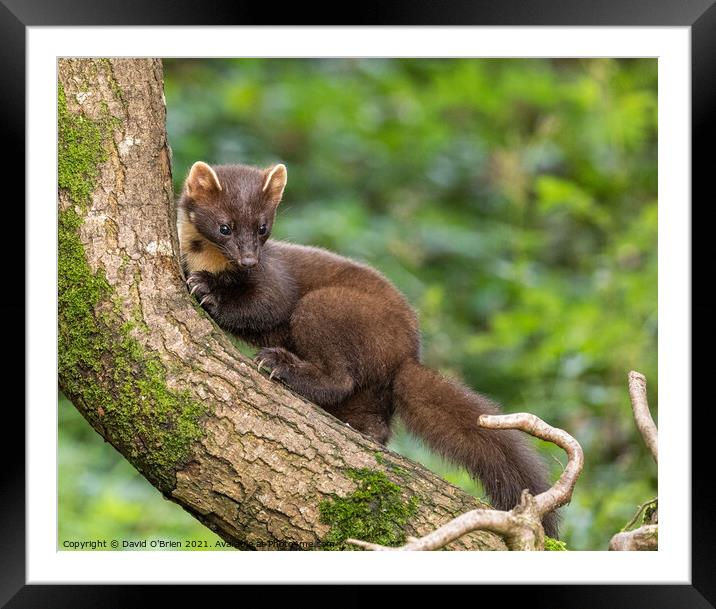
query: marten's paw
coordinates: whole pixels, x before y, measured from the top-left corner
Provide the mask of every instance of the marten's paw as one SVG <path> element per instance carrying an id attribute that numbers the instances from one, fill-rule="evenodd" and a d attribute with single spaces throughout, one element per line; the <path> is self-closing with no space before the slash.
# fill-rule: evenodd
<path id="1" fill-rule="evenodd" d="M 186 281 L 191 294 L 196 297 L 200 305 L 210 312 L 218 304 L 215 295 L 212 294 L 212 280 L 210 274 L 204 271 L 190 273 Z"/>
<path id="2" fill-rule="evenodd" d="M 276 378 L 282 380 L 287 380 L 295 366 L 300 361 L 297 357 L 285 349 L 280 347 L 266 347 L 259 350 L 254 360 L 257 363 L 259 371 L 265 366 L 271 370 L 269 378 Z"/>

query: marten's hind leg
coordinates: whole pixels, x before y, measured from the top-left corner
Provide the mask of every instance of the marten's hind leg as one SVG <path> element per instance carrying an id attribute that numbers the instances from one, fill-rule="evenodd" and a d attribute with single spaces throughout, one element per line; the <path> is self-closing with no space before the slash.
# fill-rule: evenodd
<path id="1" fill-rule="evenodd" d="M 362 390 L 352 395 L 343 402 L 334 406 L 327 407 L 326 410 L 355 429 L 369 436 L 378 443 L 385 445 L 389 441 L 391 433 L 392 400 L 389 388 L 381 387 L 374 387 Z"/>
<path id="2" fill-rule="evenodd" d="M 266 347 L 259 350 L 255 358 L 259 366 L 265 366 L 271 370 L 271 377 L 279 379 L 299 394 L 317 404 L 325 407 L 341 402 L 353 391 L 354 381 L 345 369 L 334 367 L 326 370 L 311 362 L 302 359 L 296 355 L 281 347 Z"/>
<path id="3" fill-rule="evenodd" d="M 356 430 L 369 436 L 381 444 L 386 444 L 390 436 L 389 391 L 385 390 L 380 396 L 369 390 L 349 395 L 353 388 L 353 381 L 349 375 L 337 373 L 327 374 L 312 363 L 302 360 L 292 353 L 281 347 L 268 347 L 260 350 L 254 360 L 261 366 L 267 366 L 271 371 L 271 376 L 281 380 L 296 392 L 317 404 Z"/>
<path id="4" fill-rule="evenodd" d="M 368 389 L 349 395 L 353 389 L 353 379 L 348 375 L 335 372 L 327 374 L 312 363 L 303 360 L 280 346 L 260 349 L 255 359 L 260 366 L 267 366 L 271 371 L 271 376 L 281 380 L 295 391 L 323 408 L 358 431 L 367 435 L 380 444 L 386 444 L 390 436 L 390 393 L 388 389 L 378 392 Z"/>
<path id="5" fill-rule="evenodd" d="M 360 310 L 346 303 L 337 290 L 328 288 L 311 292 L 298 301 L 289 322 L 289 337 L 284 347 L 264 347 L 258 353 L 255 360 L 269 367 L 273 375 L 301 395 L 321 406 L 326 407 L 340 403 L 353 393 L 357 381 L 350 362 L 362 356 L 361 349 L 347 343 L 347 337 L 356 329 L 351 317 L 360 314 Z"/>
<path id="6" fill-rule="evenodd" d="M 388 437 L 388 427 L 383 412 L 390 409 L 383 406 L 377 408 L 375 399 L 364 401 L 353 395 L 359 387 L 361 393 L 373 387 L 389 386 L 391 374 L 410 348 L 410 328 L 405 329 L 400 319 L 401 311 L 393 311 L 383 299 L 349 288 L 324 288 L 309 293 L 299 300 L 289 321 L 289 336 L 283 346 L 265 347 L 256 355 L 256 361 L 271 369 L 271 373 L 299 394 L 325 408 L 341 419 L 381 441 Z"/>

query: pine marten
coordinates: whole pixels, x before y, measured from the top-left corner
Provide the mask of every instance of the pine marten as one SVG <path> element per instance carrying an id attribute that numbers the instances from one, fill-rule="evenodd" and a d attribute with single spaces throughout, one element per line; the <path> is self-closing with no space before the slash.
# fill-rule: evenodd
<path id="1" fill-rule="evenodd" d="M 287 180 L 287 168 L 281 163 L 265 169 L 244 165 L 211 166 L 197 161 L 191 168 L 178 203 L 178 226 L 182 263 L 190 291 L 221 328 L 260 348 L 255 360 L 288 387 L 383 445 L 389 440 L 393 415 L 397 413 L 409 429 L 445 458 L 464 466 L 481 481 L 496 508 L 509 510 L 518 503 L 523 488 L 536 494 L 547 489 L 546 467 L 520 431 L 482 429 L 478 423 L 478 415 L 499 413 L 497 405 L 482 395 L 420 364 L 420 335 L 416 315 L 401 293 L 377 270 L 320 248 L 293 244 L 269 239 Z M 547 535 L 558 536 L 558 517 L 554 512 L 543 519 Z"/>

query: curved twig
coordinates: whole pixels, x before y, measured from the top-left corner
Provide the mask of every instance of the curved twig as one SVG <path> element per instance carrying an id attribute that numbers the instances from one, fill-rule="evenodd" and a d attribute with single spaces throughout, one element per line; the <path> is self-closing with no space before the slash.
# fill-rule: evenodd
<path id="1" fill-rule="evenodd" d="M 630 521 L 626 524 L 622 530 L 622 532 L 630 531 L 630 528 L 636 524 L 646 508 L 650 506 L 658 504 L 658 497 L 657 497 L 644 503 L 638 507 L 636 512 Z"/>
<path id="2" fill-rule="evenodd" d="M 638 429 L 646 445 L 650 451 L 655 461 L 658 465 L 658 431 L 650 412 L 647 399 L 646 384 L 646 377 L 641 373 L 634 371 L 630 371 L 628 377 L 629 392 L 635 421 Z"/>
<path id="3" fill-rule="evenodd" d="M 577 479 L 583 469 L 584 461 L 583 451 L 579 443 L 569 434 L 564 430 L 550 426 L 537 416 L 529 413 L 519 413 L 506 415 L 483 415 L 479 417 L 480 424 L 484 427 L 492 429 L 519 429 L 543 440 L 552 442 L 567 452 L 568 462 L 561 476 L 552 487 L 535 497 L 538 513 L 542 516 L 569 502 Z"/>

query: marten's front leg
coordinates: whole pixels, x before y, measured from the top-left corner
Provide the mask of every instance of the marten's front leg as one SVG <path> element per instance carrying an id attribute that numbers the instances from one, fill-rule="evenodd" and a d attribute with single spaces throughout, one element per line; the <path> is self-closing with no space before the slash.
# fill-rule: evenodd
<path id="1" fill-rule="evenodd" d="M 212 274 L 206 271 L 191 272 L 186 281 L 191 294 L 195 296 L 201 306 L 213 317 L 215 316 L 219 302 L 218 295 L 216 292 L 216 281 Z"/>
<path id="2" fill-rule="evenodd" d="M 296 392 L 317 404 L 324 407 L 336 404 L 344 400 L 354 390 L 354 380 L 347 372 L 336 369 L 329 371 L 322 370 L 319 366 L 301 359 L 296 355 L 281 347 L 267 347 L 259 350 L 255 360 L 260 368 L 264 366 L 271 370 L 270 377 L 279 379 Z"/>
<path id="3" fill-rule="evenodd" d="M 241 337 L 247 335 L 259 337 L 271 332 L 276 328 L 289 316 L 291 300 L 278 290 L 276 294 L 257 298 L 255 289 L 249 288 L 237 281 L 231 273 L 214 274 L 206 271 L 196 271 L 189 274 L 186 282 L 191 294 L 196 297 L 200 304 L 220 327 Z"/>
<path id="4" fill-rule="evenodd" d="M 251 302 L 243 298 L 240 288 L 228 282 L 225 277 L 205 271 L 197 271 L 189 274 L 186 282 L 191 294 L 197 299 L 199 303 L 216 322 L 221 327 L 229 332 L 238 333 L 247 330 L 259 331 L 263 329 L 255 320 L 257 313 Z"/>

